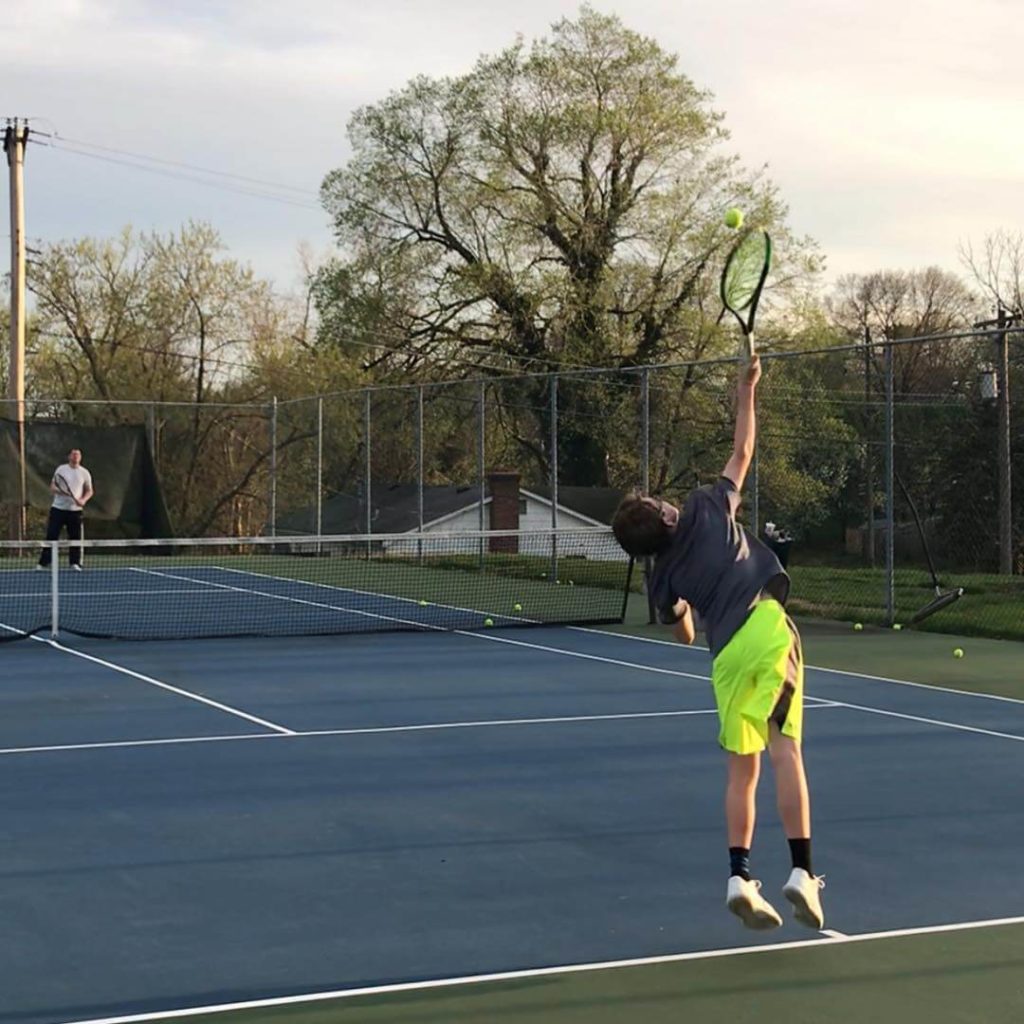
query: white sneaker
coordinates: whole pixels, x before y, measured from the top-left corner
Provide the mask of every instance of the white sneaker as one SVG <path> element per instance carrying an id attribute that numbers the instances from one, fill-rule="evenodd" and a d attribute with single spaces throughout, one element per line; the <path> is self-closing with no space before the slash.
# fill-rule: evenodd
<path id="1" fill-rule="evenodd" d="M 70 566 L 72 570 L 80 572 L 83 571 L 81 565 L 78 564 L 74 564 Z"/>
<path id="2" fill-rule="evenodd" d="M 760 895 L 761 883 L 755 880 L 746 880 L 738 876 L 731 876 L 728 881 L 727 896 L 727 908 L 742 921 L 747 928 L 758 930 L 766 930 L 778 927 L 782 924 L 782 919 L 775 909 Z"/>
<path id="3" fill-rule="evenodd" d="M 35 567 L 35 571 L 43 571 L 43 570 L 48 567 L 45 567 L 39 564 L 38 563 Z"/>
<path id="4" fill-rule="evenodd" d="M 795 919 L 800 923 L 810 928 L 818 930 L 822 929 L 824 924 L 824 915 L 819 895 L 825 884 L 823 878 L 811 875 L 803 868 L 793 868 L 789 878 L 783 888 L 783 895 L 793 905 Z"/>

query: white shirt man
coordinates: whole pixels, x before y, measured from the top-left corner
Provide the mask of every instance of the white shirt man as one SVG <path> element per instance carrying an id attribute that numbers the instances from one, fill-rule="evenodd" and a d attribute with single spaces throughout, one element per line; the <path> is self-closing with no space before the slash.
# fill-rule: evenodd
<path id="1" fill-rule="evenodd" d="M 93 496 L 94 492 L 91 474 L 81 463 L 81 450 L 73 449 L 68 453 L 67 462 L 58 466 L 51 480 L 50 489 L 53 499 L 49 515 L 46 537 L 47 541 L 59 540 L 62 530 L 66 529 L 69 540 L 80 540 L 82 535 L 82 518 L 84 507 Z M 72 569 L 81 571 L 81 547 L 74 546 L 69 548 L 69 563 Z M 42 550 L 39 565 L 43 567 L 50 565 L 52 550 L 48 545 Z"/>

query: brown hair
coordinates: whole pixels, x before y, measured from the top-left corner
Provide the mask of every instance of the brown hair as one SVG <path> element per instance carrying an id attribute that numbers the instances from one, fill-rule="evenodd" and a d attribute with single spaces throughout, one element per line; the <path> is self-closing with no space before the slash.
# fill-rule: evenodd
<path id="1" fill-rule="evenodd" d="M 632 557 L 644 557 L 656 554 L 669 544 L 672 532 L 670 528 L 662 519 L 659 509 L 643 501 L 644 495 L 636 490 L 623 497 L 612 519 L 612 528 L 619 545 Z"/>

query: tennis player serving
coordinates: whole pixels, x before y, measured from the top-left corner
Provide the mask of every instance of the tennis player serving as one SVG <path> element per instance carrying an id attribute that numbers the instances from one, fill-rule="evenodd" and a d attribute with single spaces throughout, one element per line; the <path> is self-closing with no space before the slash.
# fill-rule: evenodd
<path id="1" fill-rule="evenodd" d="M 61 532 L 66 529 L 69 540 L 80 540 L 82 535 L 82 520 L 84 507 L 94 495 L 91 473 L 81 464 L 81 450 L 73 449 L 67 454 L 67 462 L 58 466 L 51 480 L 50 489 L 53 499 L 49 514 L 46 536 L 47 542 L 59 539 Z M 72 569 L 81 571 L 81 546 L 72 546 L 69 550 L 69 563 Z M 43 547 L 39 562 L 40 567 L 49 566 L 51 559 L 51 547 Z"/>
<path id="2" fill-rule="evenodd" d="M 718 482 L 692 491 L 681 509 L 653 497 L 633 492 L 622 501 L 611 524 L 622 548 L 633 557 L 656 556 L 650 586 L 662 622 L 674 624 L 675 638 L 689 645 L 695 639 L 694 611 L 701 617 L 713 659 L 712 682 L 720 723 L 719 740 L 727 755 L 726 815 L 730 861 L 726 906 L 750 929 L 771 929 L 783 923 L 777 911 L 760 893 L 761 883 L 750 877 L 750 856 L 755 826 L 755 798 L 762 752 L 767 748 L 775 773 L 778 809 L 790 846 L 792 871 L 782 890 L 800 923 L 819 930 L 825 923 L 819 894 L 824 882 L 812 873 L 809 795 L 802 755 L 803 665 L 800 637 L 784 609 L 790 581 L 775 554 L 736 522 L 741 492 L 753 455 L 756 437 L 755 392 L 762 371 L 755 355 L 742 365 L 737 388 L 737 410 L 733 452 Z"/>

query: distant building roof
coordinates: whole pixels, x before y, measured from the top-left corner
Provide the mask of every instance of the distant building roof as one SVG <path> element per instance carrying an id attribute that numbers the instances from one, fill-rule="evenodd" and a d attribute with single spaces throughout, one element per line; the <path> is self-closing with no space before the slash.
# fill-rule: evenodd
<path id="1" fill-rule="evenodd" d="M 377 484 L 372 488 L 372 532 L 377 533 L 401 533 L 417 529 L 418 523 L 418 489 L 415 483 Z M 559 487 L 558 506 L 603 524 L 608 524 L 624 492 L 610 488 L 573 487 Z M 367 531 L 366 506 L 364 496 L 338 493 L 323 502 L 321 532 L 325 535 L 361 534 Z M 479 485 L 425 486 L 423 490 L 423 523 L 428 523 L 479 506 Z M 316 530 L 316 507 L 312 506 L 280 516 L 275 526 L 278 534 L 314 534 Z M 551 499 L 550 487 L 520 487 L 520 494 L 535 495 L 548 503 Z M 489 490 L 484 502 L 489 502 Z"/>

